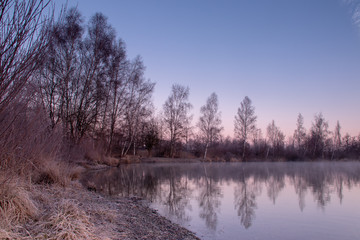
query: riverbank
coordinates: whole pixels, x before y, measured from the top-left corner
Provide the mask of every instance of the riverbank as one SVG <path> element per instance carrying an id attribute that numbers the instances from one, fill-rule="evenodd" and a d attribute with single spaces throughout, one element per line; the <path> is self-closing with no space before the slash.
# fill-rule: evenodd
<path id="1" fill-rule="evenodd" d="M 128 198 L 106 197 L 83 188 L 79 182 L 75 181 L 64 187 L 57 185 L 27 185 L 24 183 L 8 183 L 7 192 L 1 194 L 8 196 L 0 202 L 2 219 L 0 221 L 0 239 L 130 239 L 182 239 L 187 240 L 198 239 L 193 233 L 187 230 L 161 216 L 155 211 L 146 206 L 141 199 L 133 198 Z"/>

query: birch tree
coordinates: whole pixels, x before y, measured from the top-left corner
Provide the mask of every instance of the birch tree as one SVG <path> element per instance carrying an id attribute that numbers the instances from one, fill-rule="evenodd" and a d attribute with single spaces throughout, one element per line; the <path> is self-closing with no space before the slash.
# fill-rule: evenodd
<path id="1" fill-rule="evenodd" d="M 246 96 L 240 104 L 240 106 L 238 109 L 234 124 L 235 126 L 235 135 L 241 140 L 243 145 L 242 148 L 242 159 L 245 160 L 246 145 L 250 134 L 256 129 L 256 122 L 257 118 L 255 115 L 255 109 L 249 97 Z"/>
<path id="2" fill-rule="evenodd" d="M 207 155 L 208 147 L 220 138 L 220 133 L 223 128 L 222 129 L 221 122 L 221 114 L 218 109 L 218 98 L 216 94 L 217 93 L 212 93 L 208 99 L 207 100 L 206 105 L 202 106 L 200 110 L 201 115 L 199 119 L 199 121 L 197 125 L 200 131 L 200 134 L 204 140 L 205 145 L 205 149 L 203 158 L 205 159 Z"/>
<path id="3" fill-rule="evenodd" d="M 318 113 L 320 114 L 315 115 L 314 121 L 312 125 L 311 131 L 310 142 L 310 146 L 312 149 L 313 157 L 317 157 L 321 156 L 323 159 L 324 157 L 327 137 L 329 133 L 328 127 L 328 123 L 323 116 L 322 113 Z"/>
<path id="4" fill-rule="evenodd" d="M 298 149 L 299 153 L 303 147 L 304 143 L 305 143 L 306 135 L 306 130 L 303 125 L 304 123 L 304 119 L 300 112 L 298 115 L 297 122 L 297 127 L 295 131 L 293 136 L 296 146 L 296 148 Z"/>
<path id="5" fill-rule="evenodd" d="M 267 130 L 267 136 L 272 149 L 273 155 L 274 157 L 275 155 L 275 154 L 279 152 L 280 149 L 284 146 L 284 142 L 285 136 L 275 124 L 275 122 L 274 120 L 268 125 Z M 269 152 L 270 148 L 269 146 L 266 157 L 267 159 Z"/>
<path id="6" fill-rule="evenodd" d="M 150 117 L 152 113 L 152 108 L 151 99 L 155 84 L 144 78 L 144 72 L 145 68 L 142 61 L 140 57 L 137 57 L 131 65 L 131 71 L 128 82 L 127 91 L 128 98 L 127 101 L 124 118 L 124 126 L 126 130 L 125 135 L 126 139 L 122 155 L 127 154 L 131 146 L 133 146 L 133 155 L 135 155 L 136 141 L 140 135 L 140 130 L 146 119 Z"/>
<path id="7" fill-rule="evenodd" d="M 175 156 L 176 148 L 176 144 L 184 138 L 186 134 L 185 130 L 187 130 L 187 124 L 190 118 L 189 112 L 192 107 L 191 102 L 190 104 L 188 100 L 189 94 L 189 87 L 185 87 L 177 84 L 172 85 L 172 91 L 170 95 L 163 106 L 164 116 L 164 121 L 169 132 L 170 136 L 170 155 L 172 158 Z"/>
<path id="8" fill-rule="evenodd" d="M 335 127 L 334 134 L 333 145 L 333 149 L 332 158 L 334 158 L 334 155 L 340 150 L 341 146 L 341 127 L 339 121 L 337 121 L 337 123 Z"/>

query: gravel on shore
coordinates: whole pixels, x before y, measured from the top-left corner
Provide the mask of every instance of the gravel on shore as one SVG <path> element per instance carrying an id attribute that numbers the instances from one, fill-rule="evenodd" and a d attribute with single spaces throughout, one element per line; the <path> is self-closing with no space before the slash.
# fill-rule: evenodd
<path id="1" fill-rule="evenodd" d="M 181 239 L 186 240 L 199 239 L 195 234 L 184 228 L 159 215 L 156 211 L 148 207 L 141 199 L 137 198 L 109 197 L 100 195 L 100 194 L 86 190 L 81 185 L 72 184 L 73 186 L 65 188 L 55 187 L 41 190 L 51 202 L 51 198 L 62 199 L 66 199 L 75 203 L 79 209 L 87 215 L 90 223 L 89 228 L 95 239 L 122 239 L 126 240 L 141 239 L 168 240 L 173 239 L 179 240 Z"/>

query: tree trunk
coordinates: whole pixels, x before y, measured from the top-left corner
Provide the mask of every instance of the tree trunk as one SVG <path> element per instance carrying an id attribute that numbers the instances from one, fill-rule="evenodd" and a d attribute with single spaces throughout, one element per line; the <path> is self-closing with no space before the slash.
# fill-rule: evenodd
<path id="1" fill-rule="evenodd" d="M 206 159 L 208 148 L 209 144 L 207 141 L 204 154 L 203 159 Z"/>
<path id="2" fill-rule="evenodd" d="M 243 147 L 242 160 L 245 161 L 246 161 L 245 158 L 245 152 L 246 146 L 246 142 L 244 139 Z"/>

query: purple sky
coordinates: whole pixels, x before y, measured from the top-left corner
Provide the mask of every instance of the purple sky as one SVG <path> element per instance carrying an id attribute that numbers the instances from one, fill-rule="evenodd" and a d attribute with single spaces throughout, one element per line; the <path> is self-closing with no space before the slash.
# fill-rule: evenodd
<path id="1" fill-rule="evenodd" d="M 292 135 L 295 128 L 298 112 L 303 114 L 305 122 L 305 127 L 309 129 L 316 113 L 321 112 L 328 122 L 330 130 L 334 129 L 337 119 L 341 123 L 343 136 L 347 132 L 354 136 L 360 134 L 360 0 L 303 0 L 299 1 L 279 0 L 216 1 L 204 0 L 121 0 L 117 1 L 79 0 L 68 0 L 68 7 L 77 6 L 86 21 L 96 12 L 102 12 L 116 31 L 118 37 L 126 42 L 129 58 L 141 55 L 147 68 L 145 75 L 156 83 L 153 99 L 157 110 L 161 110 L 163 104 L 170 93 L 172 84 L 176 83 L 190 87 L 190 100 L 193 105 L 194 124 L 198 121 L 200 107 L 205 104 L 207 97 L 213 92 L 217 92 L 224 128 L 224 135 L 233 136 L 234 117 L 241 102 L 245 96 L 249 96 L 255 106 L 258 119 L 257 125 L 266 137 L 266 127 L 273 119 L 287 136 Z M 60 7 L 66 0 L 56 0 L 56 8 Z"/>

